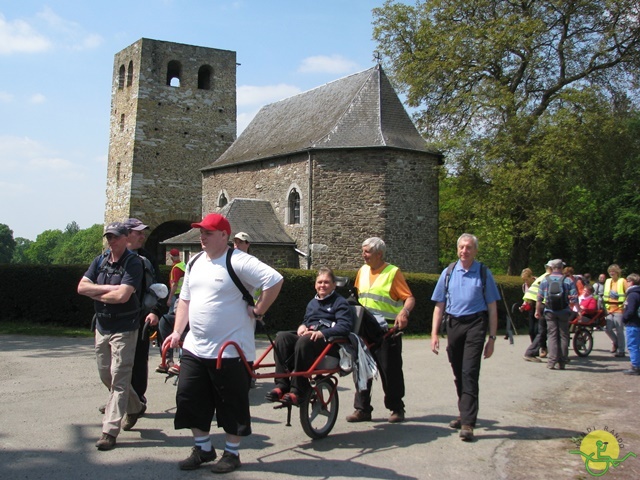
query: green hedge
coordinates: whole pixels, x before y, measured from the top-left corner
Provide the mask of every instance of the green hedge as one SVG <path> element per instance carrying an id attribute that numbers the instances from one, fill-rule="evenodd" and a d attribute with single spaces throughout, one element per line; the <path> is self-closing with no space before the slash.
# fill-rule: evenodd
<path id="1" fill-rule="evenodd" d="M 2 281 L 0 300 L 0 322 L 28 322 L 38 324 L 52 324 L 70 327 L 88 327 L 93 314 L 93 301 L 76 293 L 77 284 L 88 266 L 41 266 L 0 264 L 0 277 Z M 280 295 L 268 313 L 266 320 L 270 331 L 295 329 L 303 317 L 307 303 L 315 293 L 314 288 L 315 272 L 307 270 L 281 269 L 285 281 Z M 405 273 L 407 280 L 417 301 L 409 322 L 408 333 L 415 334 L 430 333 L 433 304 L 430 299 L 439 275 L 431 274 Z M 499 276 L 495 277 L 506 298 L 499 303 L 500 328 L 504 330 L 506 323 L 506 305 L 510 309 L 513 303 L 520 303 L 522 297 L 520 277 Z M 171 267 L 162 265 L 160 269 L 161 280 L 167 283 Z M 336 271 L 336 275 L 347 276 L 353 281 L 356 271 Z M 515 320 L 519 329 L 525 325 L 517 312 Z"/>

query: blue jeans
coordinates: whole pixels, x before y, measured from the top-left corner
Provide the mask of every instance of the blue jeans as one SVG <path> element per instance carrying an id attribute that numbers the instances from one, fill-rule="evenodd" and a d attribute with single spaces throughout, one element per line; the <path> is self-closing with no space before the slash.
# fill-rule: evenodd
<path id="1" fill-rule="evenodd" d="M 632 367 L 636 368 L 640 368 L 640 327 L 636 325 L 626 325 L 625 328 L 626 334 L 627 346 Z"/>

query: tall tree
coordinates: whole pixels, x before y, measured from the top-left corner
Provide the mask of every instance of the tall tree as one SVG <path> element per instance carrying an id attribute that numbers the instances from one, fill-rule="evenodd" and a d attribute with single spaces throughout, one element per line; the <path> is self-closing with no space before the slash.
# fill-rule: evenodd
<path id="1" fill-rule="evenodd" d="M 4 224 L 0 224 L 0 264 L 5 263 L 10 263 L 16 246 L 16 243 L 13 237 L 13 232 L 8 226 Z"/>
<path id="2" fill-rule="evenodd" d="M 374 9 L 374 36 L 388 64 L 392 78 L 406 94 L 409 106 L 416 108 L 417 125 L 427 139 L 448 152 L 447 171 L 462 178 L 457 184 L 459 194 L 464 195 L 470 215 L 482 218 L 485 225 L 498 219 L 509 241 L 508 273 L 517 273 L 528 264 L 536 242 L 576 230 L 575 193 L 589 189 L 584 173 L 586 149 L 578 140 L 602 138 L 600 134 L 589 137 L 593 125 L 590 107 L 600 112 L 618 98 L 634 99 L 640 75 L 640 7 L 637 0 L 523 0 L 518 2 L 502 0 L 428 0 L 411 6 L 389 1 L 383 7 Z"/>

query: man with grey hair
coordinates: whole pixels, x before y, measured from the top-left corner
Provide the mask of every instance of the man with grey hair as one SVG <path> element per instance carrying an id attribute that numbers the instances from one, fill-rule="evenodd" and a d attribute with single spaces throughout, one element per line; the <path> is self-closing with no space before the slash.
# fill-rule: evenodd
<path id="1" fill-rule="evenodd" d="M 478 249 L 478 242 L 476 237 L 470 234 L 464 234 L 459 237 L 457 244 L 457 253 L 459 260 L 443 270 L 432 295 L 432 300 L 436 302 L 433 314 L 431 340 L 431 349 L 435 354 L 439 354 L 439 331 L 441 323 L 445 321 L 448 341 L 447 352 L 452 368 L 457 391 L 459 416 L 448 425 L 452 428 L 460 429 L 460 436 L 463 441 L 473 441 L 479 406 L 479 378 L 482 355 L 486 358 L 492 357 L 498 327 L 497 302 L 501 298 L 490 270 L 475 259 Z M 489 335 L 485 345 L 487 330 Z"/>
<path id="2" fill-rule="evenodd" d="M 548 346 L 548 359 L 547 368 L 552 369 L 557 365 L 560 370 L 564 370 L 568 360 L 569 330 L 569 320 L 572 313 L 571 307 L 577 304 L 578 293 L 574 282 L 568 277 L 563 275 L 564 264 L 562 260 L 556 259 L 548 262 L 548 266 L 552 269 L 551 273 L 541 282 L 537 298 L 535 315 L 537 319 L 544 318 L 547 324 Z"/>
<path id="3" fill-rule="evenodd" d="M 380 237 L 370 237 L 362 243 L 362 255 L 365 263 L 358 272 L 355 281 L 359 302 L 373 314 L 382 317 L 399 330 L 406 328 L 410 313 L 415 305 L 415 299 L 402 273 L 398 267 L 387 263 L 383 258 L 387 247 Z M 405 418 L 404 401 L 405 388 L 402 367 L 402 342 L 400 336 L 386 336 L 381 345 L 374 353 L 378 366 L 385 395 L 384 399 L 385 407 L 392 411 L 388 421 L 392 423 L 402 422 Z M 367 389 L 356 393 L 354 403 L 355 411 L 345 419 L 349 422 L 371 421 L 371 394 L 372 381 L 369 380 Z"/>

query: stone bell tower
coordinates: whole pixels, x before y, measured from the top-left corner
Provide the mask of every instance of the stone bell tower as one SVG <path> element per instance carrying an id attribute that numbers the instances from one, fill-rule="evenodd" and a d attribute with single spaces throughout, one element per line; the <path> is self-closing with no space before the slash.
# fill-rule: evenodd
<path id="1" fill-rule="evenodd" d="M 142 38 L 114 56 L 105 214 L 105 222 L 118 221 L 130 217 L 139 218 L 151 227 L 152 232 L 147 242 L 147 248 L 153 251 L 159 241 L 187 230 L 190 222 L 200 220 L 202 213 L 202 177 L 200 169 L 214 162 L 233 142 L 236 136 L 236 52 Z"/>

